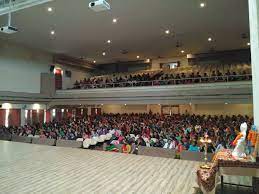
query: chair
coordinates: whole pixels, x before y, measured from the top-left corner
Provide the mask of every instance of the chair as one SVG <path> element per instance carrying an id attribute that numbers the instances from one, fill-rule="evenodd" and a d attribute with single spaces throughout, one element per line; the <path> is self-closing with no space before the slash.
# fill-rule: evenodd
<path id="1" fill-rule="evenodd" d="M 56 142 L 56 146 L 61 147 L 65 147 L 78 148 L 82 148 L 83 144 L 84 143 L 80 141 L 70 140 L 57 140 Z"/>
<path id="2" fill-rule="evenodd" d="M 192 152 L 184 150 L 180 153 L 180 159 L 192 161 L 203 161 L 204 159 L 204 153 L 202 152 Z M 208 153 L 207 158 L 208 156 L 208 158 L 209 163 L 212 159 L 214 154 L 210 153 Z"/>
<path id="3" fill-rule="evenodd" d="M 171 149 L 167 149 L 161 148 L 151 147 L 139 146 L 138 153 L 138 155 L 142 155 L 156 157 L 171 158 L 175 158 L 176 153 L 175 150 Z"/>
<path id="4" fill-rule="evenodd" d="M 11 141 L 12 135 L 10 134 L 0 134 L 0 140 Z"/>
<path id="5" fill-rule="evenodd" d="M 25 143 L 32 143 L 32 138 L 30 137 L 24 136 L 12 135 L 11 141 Z"/>
<path id="6" fill-rule="evenodd" d="M 56 144 L 56 140 L 54 139 L 40 138 L 32 138 L 32 144 L 47 145 L 51 146 L 55 146 Z"/>

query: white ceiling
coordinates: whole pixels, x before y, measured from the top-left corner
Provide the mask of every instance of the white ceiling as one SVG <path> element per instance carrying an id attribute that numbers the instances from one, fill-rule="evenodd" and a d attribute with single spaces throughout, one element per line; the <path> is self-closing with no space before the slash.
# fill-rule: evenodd
<path id="1" fill-rule="evenodd" d="M 18 11 L 13 14 L 13 25 L 19 28 L 20 32 L 12 35 L 0 34 L 0 38 L 4 40 L 6 39 L 32 47 L 41 49 L 56 53 L 61 53 L 79 57 L 82 56 L 90 60 L 95 60 L 99 63 L 103 63 L 114 62 L 120 60 L 126 61 L 131 60 L 135 60 L 138 54 L 141 59 L 163 57 L 170 57 L 192 53 L 208 52 L 212 46 L 217 50 L 222 50 L 247 48 L 246 43 L 250 40 L 245 40 L 241 38 L 241 33 L 249 33 L 249 25 L 247 0 L 206 0 L 206 8 L 199 8 L 200 0 L 107 0 L 111 5 L 111 11 L 96 13 L 88 8 L 88 4 L 91 0 L 55 0 L 52 2 Z M 5 25 L 7 18 L 6 16 L 0 16 L 0 24 Z M 175 35 L 165 35 L 166 28 L 173 31 Z M 54 10 L 51 14 L 46 10 L 50 5 Z M 112 18 L 118 18 L 118 24 L 112 24 Z M 176 48 L 177 41 L 183 44 L 181 48 Z M 207 41 L 208 37 L 212 37 L 215 41 L 211 43 Z M 53 37 L 49 34 L 53 28 L 56 33 Z M 128 50 L 128 54 L 121 54 L 121 50 Z M 113 43 L 109 45 L 105 42 L 110 39 Z M 102 51 L 106 51 L 106 57 L 102 56 Z M 180 53 L 181 50 L 185 50 L 185 54 Z"/>

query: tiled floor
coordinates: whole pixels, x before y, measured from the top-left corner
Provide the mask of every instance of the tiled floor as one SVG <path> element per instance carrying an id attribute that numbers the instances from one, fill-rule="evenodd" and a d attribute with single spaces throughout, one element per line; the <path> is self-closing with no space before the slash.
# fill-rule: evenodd
<path id="1" fill-rule="evenodd" d="M 198 163 L 194 162 L 162 158 L 111 153 L 79 149 L 44 146 L 11 142 L 0 141 L 0 193 L 6 194 L 25 193 L 86 193 L 97 194 L 101 193 L 122 194 L 130 193 L 149 194 L 171 193 L 174 194 L 191 194 L 195 193 L 194 187 L 197 187 L 195 174 Z"/>

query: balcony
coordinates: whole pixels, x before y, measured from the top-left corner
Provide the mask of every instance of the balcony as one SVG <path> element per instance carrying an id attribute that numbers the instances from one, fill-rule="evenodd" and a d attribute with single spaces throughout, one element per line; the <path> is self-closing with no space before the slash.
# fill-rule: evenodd
<path id="1" fill-rule="evenodd" d="M 51 104 L 58 105 L 61 103 L 72 104 L 147 104 L 180 104 L 195 103 L 199 104 L 208 103 L 252 103 L 252 84 L 251 80 L 243 78 L 250 78 L 252 75 L 245 75 L 241 76 L 229 76 L 201 78 L 192 78 L 168 80 L 162 80 L 138 82 L 126 82 L 116 83 L 84 85 L 83 89 L 61 90 L 56 91 L 55 99 L 52 100 Z"/>

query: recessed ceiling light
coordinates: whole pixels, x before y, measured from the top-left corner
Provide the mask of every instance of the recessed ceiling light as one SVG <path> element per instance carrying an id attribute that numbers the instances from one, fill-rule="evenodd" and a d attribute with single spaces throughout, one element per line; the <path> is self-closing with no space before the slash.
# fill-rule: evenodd
<path id="1" fill-rule="evenodd" d="M 115 23 L 117 23 L 117 19 L 115 18 L 113 18 L 112 22 Z"/>
<path id="2" fill-rule="evenodd" d="M 139 56 L 135 57 L 138 59 L 141 57 Z"/>
<path id="3" fill-rule="evenodd" d="M 202 8 L 206 7 L 206 3 L 205 2 L 201 2 L 200 5 L 201 9 Z"/>
<path id="4" fill-rule="evenodd" d="M 247 46 L 250 46 L 250 42 L 249 43 L 248 41 Z"/>
<path id="5" fill-rule="evenodd" d="M 184 53 L 186 51 L 182 50 L 181 49 L 181 53 Z"/>
<path id="6" fill-rule="evenodd" d="M 53 10 L 53 8 L 52 7 L 48 7 L 47 10 L 48 12 L 52 12 Z"/>
<path id="7" fill-rule="evenodd" d="M 188 53 L 186 57 L 188 58 L 186 59 L 194 58 L 194 56 L 193 55 L 189 53 L 189 55 Z"/>
<path id="8" fill-rule="evenodd" d="M 55 34 L 55 31 L 53 30 L 51 30 L 50 34 L 53 35 Z"/>
<path id="9" fill-rule="evenodd" d="M 170 34 L 170 30 L 165 30 L 166 35 L 167 34 Z"/>
<path id="10" fill-rule="evenodd" d="M 211 36 L 210 38 L 209 36 L 208 41 L 211 42 L 212 40 Z"/>
<path id="11" fill-rule="evenodd" d="M 106 54 L 106 52 L 103 52 L 102 55 L 105 56 Z"/>
<path id="12" fill-rule="evenodd" d="M 107 40 L 107 43 L 110 44 L 111 42 L 111 40 Z"/>

